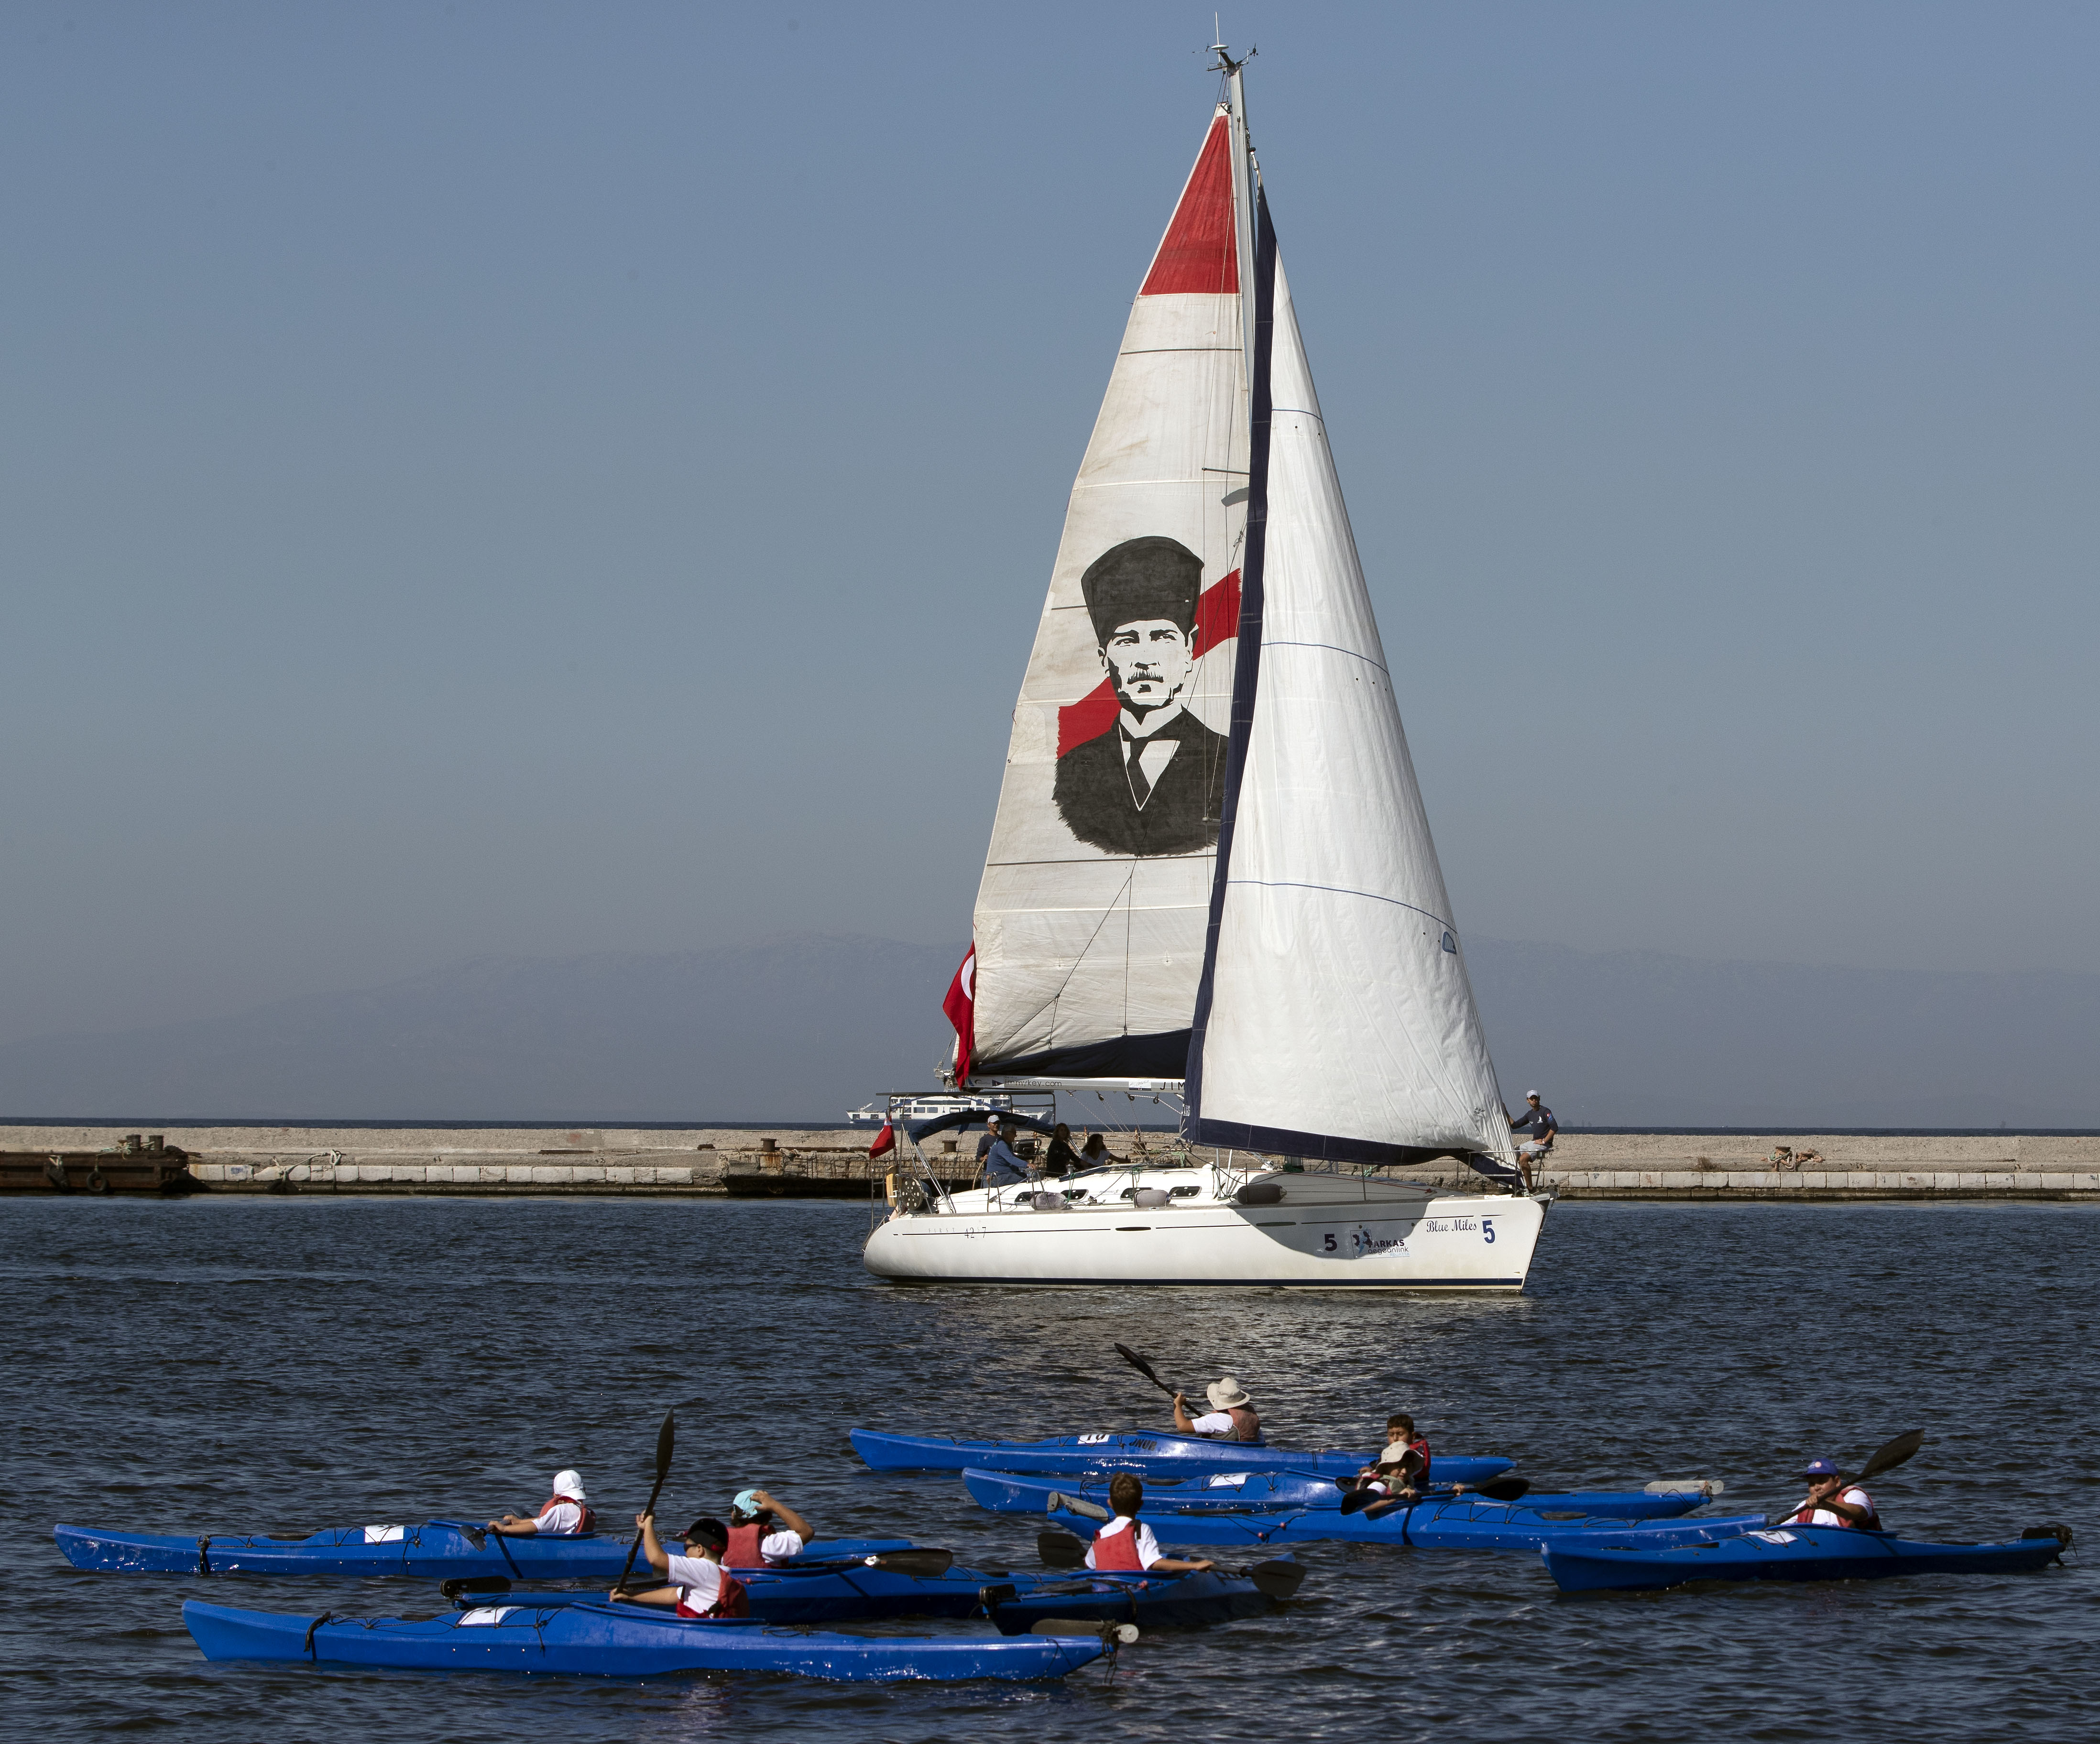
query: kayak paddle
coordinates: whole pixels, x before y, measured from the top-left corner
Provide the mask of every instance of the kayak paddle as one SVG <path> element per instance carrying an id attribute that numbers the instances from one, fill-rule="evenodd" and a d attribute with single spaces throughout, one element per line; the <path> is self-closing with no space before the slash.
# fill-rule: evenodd
<path id="1" fill-rule="evenodd" d="M 1520 1500 L 1532 1487 L 1528 1479 L 1515 1477 L 1502 1477 L 1488 1480 L 1467 1492 L 1494 1502 L 1510 1503 Z M 1357 1513 L 1379 1501 L 1392 1500 L 1366 1489 L 1349 1491 L 1342 1499 L 1339 1512 L 1345 1516 Z M 1445 1488 L 1425 1491 L 1419 1499 L 1423 1501 L 1458 1500 L 1461 1492 Z"/>
<path id="2" fill-rule="evenodd" d="M 1884 1443 L 1868 1456 L 1853 1481 L 1861 1482 L 1902 1464 L 1914 1456 L 1924 1443 L 1925 1434 L 1921 1429 L 1904 1434 Z M 1779 1525 L 1793 1517 L 1798 1508 L 1767 1517 L 1767 1526 Z"/>
<path id="3" fill-rule="evenodd" d="M 1250 1579 L 1263 1595 L 1274 1600 L 1286 1600 L 1295 1594 L 1306 1575 L 1305 1566 L 1287 1558 L 1269 1560 L 1244 1569 L 1215 1564 L 1215 1572 Z M 1046 1530 L 1038 1536 L 1039 1555 L 1046 1566 L 1060 1570 L 1084 1569 L 1087 1546 L 1074 1535 L 1058 1530 Z"/>
<path id="4" fill-rule="evenodd" d="M 660 1430 L 655 1452 L 655 1478 L 644 1514 L 652 1517 L 671 1462 L 675 1441 L 674 1415 L 668 1411 Z M 642 1541 L 643 1531 L 638 1526 L 616 1586 L 624 1588 Z"/>
<path id="5" fill-rule="evenodd" d="M 1180 1397 L 1179 1390 L 1169 1385 L 1159 1378 L 1150 1364 L 1128 1347 L 1118 1342 L 1113 1346 L 1125 1361 L 1162 1392 L 1171 1398 Z"/>

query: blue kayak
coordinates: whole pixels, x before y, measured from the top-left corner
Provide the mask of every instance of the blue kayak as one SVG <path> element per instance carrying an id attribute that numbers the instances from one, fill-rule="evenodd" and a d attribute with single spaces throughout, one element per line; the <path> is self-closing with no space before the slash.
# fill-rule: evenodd
<path id="1" fill-rule="evenodd" d="M 1905 1540 L 1890 1534 L 1850 1529 L 1788 1527 L 1748 1530 L 1711 1544 L 1654 1548 L 1605 1535 L 1581 1544 L 1551 1539 L 1542 1552 L 1548 1571 L 1562 1591 L 1656 1590 L 1696 1580 L 1830 1580 L 1883 1578 L 1920 1574 L 2003 1574 L 2034 1571 L 2059 1558 L 2067 1545 L 2052 1531 L 2018 1540 L 1974 1544 L 1943 1544 Z"/>
<path id="2" fill-rule="evenodd" d="M 1211 1513 L 1338 1513 L 1344 1494 L 1335 1478 L 1290 1473 L 1233 1473 L 1181 1479 L 1145 1479 L 1145 1507 L 1148 1515 Z M 1064 1478 L 973 1469 L 963 1473 L 965 1486 L 979 1505 L 995 1513 L 1048 1513 L 1052 1497 L 1075 1498 L 1106 1508 L 1110 1478 L 1102 1473 Z M 1626 1519 L 1667 1519 L 1688 1513 L 1707 1500 L 1701 1491 L 1527 1493 L 1520 1505 L 1528 1511 Z"/>
<path id="3" fill-rule="evenodd" d="M 190 1601 L 183 1605 L 183 1620 L 206 1659 L 325 1663 L 419 1669 L 636 1678 L 704 1671 L 782 1673 L 841 1681 L 1034 1680 L 1062 1676 L 1101 1656 L 1108 1647 L 1100 1635 L 952 1637 L 861 1636 L 788 1630 L 754 1619 L 687 1619 L 650 1607 L 602 1602 L 555 1606 L 494 1605 L 427 1620 L 368 1619 L 257 1612 Z"/>
<path id="4" fill-rule="evenodd" d="M 1264 1442 L 1232 1442 L 1171 1434 L 1144 1434 L 1100 1432 L 1026 1442 L 900 1435 L 857 1429 L 849 1432 L 856 1451 L 871 1470 L 961 1471 L 967 1468 L 1008 1472 L 1075 1474 L 1096 1471 L 1133 1470 L 1149 1478 L 1189 1477 L 1218 1472 L 1290 1472 L 1332 1476 L 1354 1474 L 1378 1457 L 1374 1452 L 1282 1448 Z M 1479 1483 L 1511 1469 L 1513 1461 L 1500 1457 L 1436 1456 L 1432 1473 L 1439 1482 Z"/>
<path id="5" fill-rule="evenodd" d="M 1494 1551 L 1536 1551 L 1550 1543 L 1590 1541 L 1661 1546 L 1702 1543 L 1731 1537 L 1764 1524 L 1762 1514 L 1643 1522 L 1535 1511 L 1520 1505 L 1454 1500 L 1423 1502 L 1376 1517 L 1323 1510 L 1286 1514 L 1172 1513 L 1145 1509 L 1140 1517 L 1162 1546 L 1272 1545 L 1325 1541 L 1388 1544 L 1405 1548 Z M 1089 1539 L 1100 1522 L 1076 1514 L 1053 1511 L 1048 1518 L 1077 1536 Z"/>
<path id="6" fill-rule="evenodd" d="M 626 1563 L 631 1537 L 502 1536 L 472 1522 L 433 1521 L 418 1524 L 327 1529 L 301 1539 L 258 1535 L 193 1536 L 143 1535 L 59 1525 L 53 1532 L 59 1548 L 75 1567 L 117 1572 L 203 1574 L 411 1575 L 436 1579 L 499 1575 L 522 1580 L 618 1580 Z M 814 1540 L 805 1552 L 818 1558 L 908 1548 L 908 1539 Z"/>

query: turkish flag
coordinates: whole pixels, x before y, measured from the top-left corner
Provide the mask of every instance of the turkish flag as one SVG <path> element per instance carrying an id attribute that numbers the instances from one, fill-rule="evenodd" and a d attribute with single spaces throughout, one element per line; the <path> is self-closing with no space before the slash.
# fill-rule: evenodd
<path id="1" fill-rule="evenodd" d="M 896 1137 L 893 1125 L 886 1122 L 871 1144 L 868 1152 L 869 1159 L 872 1160 L 894 1149 L 896 1146 Z"/>
<path id="2" fill-rule="evenodd" d="M 956 1032 L 955 1081 L 959 1086 L 968 1083 L 973 1049 L 975 953 L 973 943 L 957 971 L 943 1002 L 943 1011 Z"/>

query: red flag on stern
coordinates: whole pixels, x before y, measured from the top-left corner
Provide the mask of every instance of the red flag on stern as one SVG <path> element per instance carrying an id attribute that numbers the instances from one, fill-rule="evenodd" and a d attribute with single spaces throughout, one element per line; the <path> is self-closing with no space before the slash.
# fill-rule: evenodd
<path id="1" fill-rule="evenodd" d="M 886 1122 L 869 1146 L 868 1156 L 872 1160 L 894 1149 L 896 1145 L 895 1132 L 892 1124 Z"/>
<path id="2" fill-rule="evenodd" d="M 943 1002 L 943 1011 L 956 1032 L 955 1081 L 959 1086 L 968 1082 L 973 1051 L 975 949 L 973 943 L 957 971 Z"/>

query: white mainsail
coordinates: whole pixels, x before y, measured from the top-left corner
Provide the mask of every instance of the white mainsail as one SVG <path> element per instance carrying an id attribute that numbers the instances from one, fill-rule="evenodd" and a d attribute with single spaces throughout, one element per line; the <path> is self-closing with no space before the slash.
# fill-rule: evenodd
<path id="1" fill-rule="evenodd" d="M 1273 275 L 1257 316 L 1253 490 L 1256 518 L 1246 588 L 1235 751 L 1209 950 L 1187 1077 L 1192 1136 L 1198 1142 L 1343 1161 L 1386 1162 L 1453 1148 L 1511 1158 L 1511 1132 L 1480 1026 L 1305 354 L 1264 205 L 1260 207 L 1255 280 Z"/>
<path id="2" fill-rule="evenodd" d="M 1100 413 L 1074 486 L 1041 621 L 1013 718 L 1008 757 L 974 919 L 974 1042 L 968 1074 L 1180 1077 L 1187 1059 L 1221 816 L 1246 482 L 1247 411 L 1229 122 L 1220 108 L 1134 305 Z"/>

